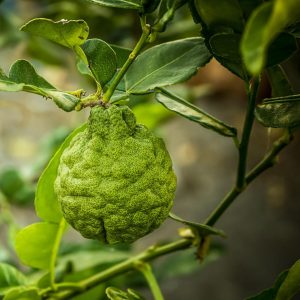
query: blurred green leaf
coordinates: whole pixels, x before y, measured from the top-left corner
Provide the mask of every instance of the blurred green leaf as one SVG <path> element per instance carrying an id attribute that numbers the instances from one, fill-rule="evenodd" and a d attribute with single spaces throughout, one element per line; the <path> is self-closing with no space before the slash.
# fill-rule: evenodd
<path id="1" fill-rule="evenodd" d="M 154 269 L 159 281 L 165 280 L 173 278 L 177 278 L 180 276 L 189 275 L 195 272 L 202 271 L 208 264 L 217 260 L 224 254 L 225 250 L 223 244 L 212 243 L 206 256 L 203 262 L 200 265 L 195 254 L 195 250 L 194 248 L 179 252 L 173 253 L 165 257 L 159 262 L 154 262 Z"/>
<path id="2" fill-rule="evenodd" d="M 8 197 L 9 198 L 13 198 L 16 193 L 24 187 L 25 183 L 21 175 L 17 169 L 11 168 L 10 168 L 3 170 L 0 174 L 0 188 L 4 195 Z"/>
<path id="3" fill-rule="evenodd" d="M 291 300 L 293 296 L 295 296 L 299 291 L 300 293 L 300 260 L 297 260 L 294 265 L 290 268 L 286 277 L 279 289 L 275 300 Z"/>
<path id="4" fill-rule="evenodd" d="M 127 292 L 128 294 L 129 300 L 146 300 L 140 293 L 135 290 L 129 288 L 128 290 L 127 288 Z"/>
<path id="5" fill-rule="evenodd" d="M 218 32 L 227 28 L 231 28 L 236 32 L 242 32 L 244 26 L 243 15 L 240 5 L 238 0 L 195 0 L 195 6 L 197 10 L 199 16 L 203 23 L 207 26 L 209 31 L 214 32 Z"/>
<path id="6" fill-rule="evenodd" d="M 119 8 L 130 9 L 138 9 L 138 10 L 142 8 L 141 0 L 87 0 L 87 1 L 104 6 Z"/>
<path id="7" fill-rule="evenodd" d="M 93 300 L 95 299 L 100 300 L 104 300 L 105 298 L 105 288 L 106 288 L 105 284 L 100 284 L 95 287 L 88 290 L 89 291 L 84 292 L 79 295 L 75 296 L 72 297 L 72 300 L 85 300 L 89 299 Z"/>
<path id="8" fill-rule="evenodd" d="M 276 65 L 267 69 L 267 73 L 272 89 L 272 97 L 277 97 L 286 96 L 294 94 L 294 92 L 288 79 L 287 76 L 284 71 L 280 65 Z"/>
<path id="9" fill-rule="evenodd" d="M 173 115 L 170 111 L 165 109 L 163 106 L 156 102 L 151 101 L 151 102 L 147 101 L 149 102 L 139 104 L 134 106 L 132 109 L 136 117 L 138 123 L 140 123 L 144 124 L 147 128 L 152 129 L 156 128 L 158 126 L 163 122 L 167 120 L 173 116 Z"/>
<path id="10" fill-rule="evenodd" d="M 115 73 L 117 68 L 117 59 L 116 54 L 112 48 L 105 42 L 99 39 L 89 39 L 81 46 L 86 56 L 88 61 L 88 65 L 95 79 L 100 83 L 102 87 L 109 81 L 111 80 Z"/>
<path id="11" fill-rule="evenodd" d="M 27 284 L 27 278 L 19 271 L 14 267 L 10 265 L 4 263 L 0 263 L 0 295 L 3 295 L 3 291 L 7 290 L 9 288 Z"/>
<path id="12" fill-rule="evenodd" d="M 69 48 L 73 48 L 74 46 L 83 44 L 87 38 L 89 33 L 89 28 L 87 24 L 84 20 L 62 20 L 55 22 L 53 20 L 42 18 L 36 18 L 23 25 L 20 30 L 39 36 L 43 37 L 59 44 L 65 46 Z"/>
<path id="13" fill-rule="evenodd" d="M 187 80 L 196 73 L 199 67 L 203 66 L 211 59 L 211 55 L 206 47 L 203 38 L 187 38 L 158 45 L 147 50 L 137 57 L 129 69 L 125 76 L 126 88 L 127 93 L 145 93 L 159 87 L 167 86 L 173 84 Z"/>
<path id="14" fill-rule="evenodd" d="M 266 64 L 268 49 L 271 43 L 276 37 L 281 32 L 289 25 L 299 20 L 300 16 L 299 4 L 298 0 L 276 0 L 273 2 L 268 2 L 261 5 L 254 11 L 247 23 L 242 40 L 241 47 L 243 58 L 246 66 L 250 73 L 254 75 L 258 75 L 262 71 Z"/>
<path id="15" fill-rule="evenodd" d="M 38 289 L 34 287 L 19 287 L 13 289 L 6 294 L 3 300 L 41 300 L 41 297 L 39 296 Z"/>
<path id="16" fill-rule="evenodd" d="M 73 268 L 74 272 L 79 272 L 84 270 L 90 268 L 104 264 L 112 263 L 116 263 L 129 258 L 130 256 L 130 252 L 124 251 L 120 251 L 108 248 L 107 249 L 98 247 L 98 250 L 82 250 L 72 253 L 65 255 L 60 256 L 58 263 L 61 265 L 66 265 L 67 263 L 71 263 Z"/>
<path id="17" fill-rule="evenodd" d="M 202 126 L 209 129 L 213 130 L 218 133 L 222 135 L 231 137 L 236 136 L 237 132 L 236 129 L 226 124 L 210 115 L 192 104 L 176 95 L 175 95 L 164 89 L 159 89 L 156 95 L 156 100 L 162 104 L 168 109 L 177 113 L 190 120 L 198 123 Z"/>
<path id="18" fill-rule="evenodd" d="M 138 292 L 132 289 L 128 289 L 127 292 L 115 287 L 108 287 L 106 290 L 106 294 L 109 300 L 145 300 L 145 298 L 141 296 Z"/>
<path id="19" fill-rule="evenodd" d="M 106 290 L 106 294 L 108 298 L 108 299 L 113 300 L 127 300 L 129 299 L 126 292 L 125 292 L 118 288 L 112 287 L 108 287 Z"/>
<path id="20" fill-rule="evenodd" d="M 255 111 L 256 117 L 260 123 L 267 127 L 280 128 L 294 128 L 300 126 L 300 95 L 292 95 L 288 96 L 265 99 L 263 104 L 257 106 Z"/>
<path id="21" fill-rule="evenodd" d="M 12 200 L 15 204 L 20 205 L 25 205 L 29 203 L 33 202 L 33 201 L 35 197 L 35 186 L 30 184 L 27 184 L 21 189 L 16 192 Z"/>
<path id="22" fill-rule="evenodd" d="M 277 293 L 281 285 L 284 281 L 288 273 L 288 271 L 284 271 L 279 275 L 274 284 L 273 287 L 270 288 L 263 291 L 257 295 L 246 299 L 247 300 L 275 300 Z"/>
<path id="23" fill-rule="evenodd" d="M 28 226 L 19 231 L 16 236 L 15 249 L 19 258 L 24 264 L 35 268 L 42 269 L 49 269 L 53 253 L 53 251 L 59 229 L 59 225 L 57 224 L 42 222 L 38 223 L 35 223 Z"/>
<path id="24" fill-rule="evenodd" d="M 53 157 L 44 171 L 40 177 L 37 186 L 36 196 L 35 203 L 35 207 L 37 215 L 42 219 L 46 221 L 59 223 L 62 217 L 61 210 L 58 202 L 57 197 L 54 191 L 54 182 L 56 178 L 58 166 L 59 166 L 60 158 L 65 148 L 67 148 L 74 136 L 81 132 L 86 128 L 86 124 L 84 124 L 74 130 L 65 140 Z"/>

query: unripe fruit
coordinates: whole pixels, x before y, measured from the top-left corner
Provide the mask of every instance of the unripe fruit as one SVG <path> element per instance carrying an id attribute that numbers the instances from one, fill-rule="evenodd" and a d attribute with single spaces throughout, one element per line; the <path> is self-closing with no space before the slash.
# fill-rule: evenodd
<path id="1" fill-rule="evenodd" d="M 110 244 L 121 243 L 130 243 L 144 236 L 160 226 L 167 217 L 172 206 L 176 187 L 176 177 L 172 169 L 172 163 L 163 141 L 152 133 L 144 126 L 136 123 L 135 116 L 127 106 L 117 106 L 113 105 L 107 108 L 99 106 L 92 108 L 89 119 L 87 129 L 75 136 L 62 155 L 55 184 L 55 190 L 62 209 L 63 214 L 68 223 L 78 231 L 86 238 L 97 239 Z"/>

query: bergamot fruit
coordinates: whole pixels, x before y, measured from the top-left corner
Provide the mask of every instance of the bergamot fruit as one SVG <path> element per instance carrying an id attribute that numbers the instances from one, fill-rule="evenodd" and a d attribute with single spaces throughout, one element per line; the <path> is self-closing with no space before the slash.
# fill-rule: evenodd
<path id="1" fill-rule="evenodd" d="M 160 226 L 167 217 L 172 206 L 176 187 L 176 177 L 172 169 L 172 162 L 162 139 L 158 138 L 143 125 L 137 124 L 133 112 L 126 106 L 111 105 L 107 108 L 100 106 L 92 108 L 88 123 L 87 129 L 75 136 L 62 155 L 55 184 L 55 190 L 65 218 L 69 224 L 82 234 L 85 238 L 98 239 L 110 244 L 119 243 L 130 243 L 144 236 Z"/>

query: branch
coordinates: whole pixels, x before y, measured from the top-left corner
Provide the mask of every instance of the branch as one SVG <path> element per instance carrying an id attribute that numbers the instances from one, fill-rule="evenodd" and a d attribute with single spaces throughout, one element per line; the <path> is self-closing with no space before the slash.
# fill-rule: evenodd
<path id="1" fill-rule="evenodd" d="M 130 54 L 127 60 L 120 70 L 117 74 L 112 83 L 105 93 L 103 97 L 103 102 L 109 102 L 110 99 L 117 87 L 129 68 L 136 58 L 145 45 L 150 35 L 151 31 L 150 25 L 146 24 L 145 23 L 143 19 L 141 21 L 142 25 L 142 29 L 143 31 L 141 36 L 139 40 L 134 48 Z"/>
<path id="2" fill-rule="evenodd" d="M 259 78 L 254 78 L 253 81 L 248 88 L 248 102 L 247 111 L 242 134 L 241 142 L 239 146 L 239 157 L 237 175 L 236 188 L 243 190 L 245 183 L 245 176 L 247 167 L 248 149 L 250 138 L 251 133 L 255 116 L 254 115 L 255 106 L 256 102 L 256 98 L 260 80 Z"/>
<path id="3" fill-rule="evenodd" d="M 76 287 L 76 289 L 51 294 L 44 299 L 53 299 L 53 298 L 62 300 L 63 299 L 72 299 L 75 295 L 80 294 L 89 289 L 116 276 L 120 275 L 132 270 L 136 269 L 136 262 L 146 262 L 163 255 L 188 248 L 192 245 L 193 239 L 182 239 L 162 246 L 153 246 L 136 256 L 122 262 L 103 271 L 77 283 L 77 285 L 81 287 L 79 291 Z M 60 284 L 55 285 L 59 290 Z"/>
<path id="4" fill-rule="evenodd" d="M 232 203 L 248 186 L 251 182 L 265 171 L 274 165 L 277 157 L 280 152 L 291 142 L 293 138 L 289 130 L 285 130 L 287 131 L 276 141 L 274 143 L 270 151 L 266 153 L 265 157 L 249 172 L 245 178 L 245 183 L 242 189 L 235 187 L 227 194 L 218 206 L 206 220 L 206 225 L 213 226 L 226 210 Z"/>

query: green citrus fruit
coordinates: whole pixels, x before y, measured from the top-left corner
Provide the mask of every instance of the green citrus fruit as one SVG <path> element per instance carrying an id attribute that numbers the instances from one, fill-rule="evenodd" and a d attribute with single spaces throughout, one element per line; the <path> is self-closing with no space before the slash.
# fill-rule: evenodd
<path id="1" fill-rule="evenodd" d="M 110 244 L 119 243 L 130 243 L 149 233 L 161 225 L 166 218 L 172 206 L 176 187 L 176 177 L 172 169 L 172 162 L 162 139 L 158 138 L 144 126 L 136 123 L 135 116 L 127 106 L 117 106 L 113 105 L 107 108 L 99 106 L 92 109 L 89 119 L 87 129 L 75 136 L 62 155 L 55 184 L 55 190 L 62 209 L 63 214 L 68 223 L 87 238 L 98 239 Z"/>

